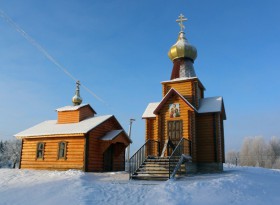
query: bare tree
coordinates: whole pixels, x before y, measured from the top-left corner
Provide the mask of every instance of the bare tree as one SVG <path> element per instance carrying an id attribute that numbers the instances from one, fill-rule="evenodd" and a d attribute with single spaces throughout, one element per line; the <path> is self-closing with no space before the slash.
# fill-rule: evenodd
<path id="1" fill-rule="evenodd" d="M 278 157 L 275 161 L 273 165 L 272 166 L 273 169 L 280 169 L 280 157 Z"/>
<path id="2" fill-rule="evenodd" d="M 239 165 L 239 153 L 233 150 L 229 151 L 228 151 L 226 155 L 226 163 L 237 165 Z"/>

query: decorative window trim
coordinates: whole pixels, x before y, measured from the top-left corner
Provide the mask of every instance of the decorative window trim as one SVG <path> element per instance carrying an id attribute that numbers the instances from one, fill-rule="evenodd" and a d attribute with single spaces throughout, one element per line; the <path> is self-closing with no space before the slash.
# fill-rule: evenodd
<path id="1" fill-rule="evenodd" d="M 44 155 L 45 143 L 43 142 L 38 142 L 36 146 L 36 154 L 35 152 L 36 156 L 36 160 L 44 160 Z M 39 157 L 39 151 L 43 152 L 41 153 L 41 157 Z M 39 149 L 39 145 L 42 144 L 42 148 Z"/>
<path id="2" fill-rule="evenodd" d="M 67 158 L 66 159 L 67 145 L 68 143 L 65 141 L 60 141 L 59 143 L 58 141 L 58 145 L 57 158 L 59 160 L 66 160 Z M 64 153 L 63 151 L 64 155 L 65 156 L 60 156 L 60 149 L 61 151 L 60 146 L 63 142 L 64 144 Z"/>

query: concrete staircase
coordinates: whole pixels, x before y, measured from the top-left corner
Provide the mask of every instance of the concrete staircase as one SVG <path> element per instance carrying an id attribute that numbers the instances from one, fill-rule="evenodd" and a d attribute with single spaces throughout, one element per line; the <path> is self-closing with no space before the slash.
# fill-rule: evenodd
<path id="1" fill-rule="evenodd" d="M 169 178 L 169 158 L 167 157 L 147 157 L 146 159 L 135 173 L 132 174 L 131 178 L 137 180 L 168 180 Z M 177 177 L 186 173 L 185 165 L 183 163 L 175 176 Z M 179 158 L 180 157 L 176 157 L 171 161 L 170 165 L 172 169 L 172 171 L 178 162 Z"/>

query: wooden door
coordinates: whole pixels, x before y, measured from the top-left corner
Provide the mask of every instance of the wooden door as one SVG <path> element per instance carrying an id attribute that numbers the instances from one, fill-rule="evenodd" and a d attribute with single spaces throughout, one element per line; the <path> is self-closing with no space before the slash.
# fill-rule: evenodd
<path id="1" fill-rule="evenodd" d="M 176 147 L 178 143 L 182 137 L 182 132 L 183 134 L 182 130 L 183 126 L 182 125 L 182 121 L 180 120 L 176 121 L 168 121 L 168 127 L 167 125 L 168 129 L 167 131 L 168 135 L 168 139 L 172 142 L 172 144 Z M 169 146 L 168 153 L 169 156 L 172 153 L 173 149 Z"/>
<path id="2" fill-rule="evenodd" d="M 114 147 L 113 145 L 114 144 L 110 145 L 106 151 L 105 151 L 103 155 L 104 163 L 104 171 L 113 171 L 113 159 Z"/>

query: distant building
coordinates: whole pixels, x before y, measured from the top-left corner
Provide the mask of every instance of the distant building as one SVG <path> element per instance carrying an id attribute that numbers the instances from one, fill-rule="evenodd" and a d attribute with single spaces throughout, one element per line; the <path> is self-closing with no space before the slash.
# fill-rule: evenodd
<path id="1" fill-rule="evenodd" d="M 125 149 L 131 142 L 126 133 L 117 120 L 113 115 L 96 116 L 96 113 L 89 104 L 82 104 L 82 99 L 79 92 L 79 84 L 77 81 L 77 86 L 76 93 L 72 100 L 74 105 L 62 107 L 57 109 L 57 120 L 49 120 L 36 125 L 15 135 L 15 137 L 22 140 L 22 147 L 20 164 L 20 168 L 25 169 L 36 169 L 59 170 L 76 169 L 89 172 L 98 171 L 119 171 L 125 169 Z"/>
<path id="2" fill-rule="evenodd" d="M 151 157 L 139 167 L 143 167 L 149 163 L 149 167 L 145 168 L 135 169 L 134 178 L 140 178 L 139 175 L 148 176 L 156 176 L 157 172 L 152 170 L 158 170 L 158 174 L 163 177 L 173 169 L 172 164 L 170 164 L 170 157 L 172 154 L 176 156 L 172 159 L 172 163 L 177 163 L 180 157 L 179 153 L 191 156 L 193 162 L 187 165 L 187 170 L 198 171 L 219 171 L 223 170 L 222 164 L 225 160 L 224 147 L 224 126 L 223 122 L 226 118 L 226 114 L 222 97 L 204 97 L 205 88 L 199 79 L 196 75 L 193 64 L 197 56 L 197 51 L 195 47 L 190 44 L 186 38 L 184 31 L 183 21 L 187 20 L 180 14 L 178 21 L 181 27 L 177 41 L 169 50 L 168 55 L 173 63 L 173 67 L 170 80 L 161 82 L 162 86 L 162 95 L 163 97 L 161 101 L 148 104 L 142 118 L 145 119 L 146 125 L 146 154 Z M 163 166 L 159 170 L 159 164 Z M 137 162 L 136 158 L 131 160 Z"/>

